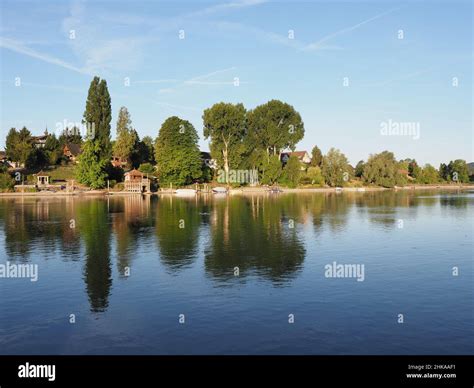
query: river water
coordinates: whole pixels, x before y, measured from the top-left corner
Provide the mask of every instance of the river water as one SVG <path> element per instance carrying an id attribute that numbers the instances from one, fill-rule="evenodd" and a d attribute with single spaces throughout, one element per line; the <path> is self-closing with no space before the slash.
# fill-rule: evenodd
<path id="1" fill-rule="evenodd" d="M 0 277 L 0 338 L 0 354 L 472 354 L 474 349 L 473 298 L 473 246 L 474 192 L 410 191 L 388 192 L 248 195 L 244 196 L 150 197 L 135 196 L 102 198 L 0 198 Z"/>

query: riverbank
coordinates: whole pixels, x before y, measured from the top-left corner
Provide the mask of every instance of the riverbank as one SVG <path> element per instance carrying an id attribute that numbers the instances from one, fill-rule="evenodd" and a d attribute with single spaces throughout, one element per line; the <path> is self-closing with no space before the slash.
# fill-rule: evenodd
<path id="1" fill-rule="evenodd" d="M 392 188 L 376 187 L 366 186 L 368 187 L 354 187 L 332 188 L 293 188 L 295 189 L 287 188 L 280 188 L 284 192 L 296 192 L 294 193 L 303 192 L 366 192 L 389 191 L 398 191 L 421 190 L 459 190 L 474 189 L 474 185 L 408 185 L 410 186 L 396 187 Z"/>
<path id="2" fill-rule="evenodd" d="M 281 193 L 320 193 L 343 192 L 362 192 L 397 191 L 428 190 L 465 190 L 474 189 L 474 185 L 447 185 L 412 185 L 401 187 L 390 188 L 376 187 L 347 187 L 341 188 L 327 187 L 315 188 L 311 187 L 291 188 L 280 187 Z M 0 193 L 0 197 L 68 197 L 73 196 L 77 197 L 92 196 L 124 196 L 137 195 L 137 193 L 120 191 L 94 190 L 89 191 L 73 192 L 49 192 L 45 191 L 37 192 L 16 192 Z M 264 194 L 268 193 L 268 188 L 264 187 L 243 187 L 245 188 L 230 189 L 230 194 Z M 169 191 L 158 191 L 158 192 L 143 194 L 141 195 L 171 195 L 176 193 Z M 210 191 L 202 194 L 212 194 Z"/>
<path id="3" fill-rule="evenodd" d="M 407 191 L 430 190 L 441 190 L 439 191 L 447 190 L 451 191 L 456 190 L 465 190 L 474 189 L 474 185 L 410 185 L 410 186 L 390 188 L 376 187 L 352 187 L 336 188 L 332 187 L 314 188 L 280 188 L 282 194 L 289 193 L 342 193 L 346 192 L 353 193 L 378 192 L 387 191 Z M 263 188 L 243 188 L 241 189 L 234 189 L 230 190 L 230 194 L 242 195 L 249 194 L 268 193 L 267 189 Z"/>
<path id="4" fill-rule="evenodd" d="M 107 190 L 90 190 L 92 191 L 78 192 L 65 192 L 67 191 L 61 192 L 62 191 L 54 192 L 43 191 L 37 192 L 14 192 L 0 193 L 0 197 L 55 197 L 88 196 L 102 196 L 107 195 Z"/>

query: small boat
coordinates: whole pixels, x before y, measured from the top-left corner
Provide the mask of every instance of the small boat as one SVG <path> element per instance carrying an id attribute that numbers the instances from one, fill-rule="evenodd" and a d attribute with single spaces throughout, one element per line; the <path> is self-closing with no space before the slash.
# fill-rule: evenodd
<path id="1" fill-rule="evenodd" d="M 342 192 L 343 190 L 343 188 L 341 187 L 336 187 L 335 190 L 337 192 Z"/>
<path id="2" fill-rule="evenodd" d="M 212 189 L 212 192 L 215 194 L 227 194 L 228 190 L 224 187 L 216 187 Z"/>
<path id="3" fill-rule="evenodd" d="M 283 192 L 280 188 L 276 187 L 269 187 L 267 191 L 270 193 L 279 193 Z"/>
<path id="4" fill-rule="evenodd" d="M 357 192 L 364 192 L 367 190 L 364 188 L 357 188 Z"/>
<path id="5" fill-rule="evenodd" d="M 192 196 L 197 194 L 197 190 L 193 189 L 178 189 L 174 192 L 178 195 L 187 196 Z"/>

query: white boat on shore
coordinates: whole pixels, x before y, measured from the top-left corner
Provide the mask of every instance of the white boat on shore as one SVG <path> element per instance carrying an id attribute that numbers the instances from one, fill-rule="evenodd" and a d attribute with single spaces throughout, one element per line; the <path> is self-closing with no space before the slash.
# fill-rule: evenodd
<path id="1" fill-rule="evenodd" d="M 341 187 L 336 187 L 335 190 L 337 192 L 342 192 L 343 190 L 343 188 Z"/>
<path id="2" fill-rule="evenodd" d="M 357 192 L 364 192 L 367 190 L 364 188 L 357 188 Z"/>
<path id="3" fill-rule="evenodd" d="M 212 189 L 212 192 L 215 194 L 227 194 L 228 191 L 227 188 L 223 187 L 216 187 Z"/>
<path id="4" fill-rule="evenodd" d="M 193 189 L 178 189 L 175 191 L 176 195 L 187 196 L 193 196 L 197 194 L 197 190 Z"/>

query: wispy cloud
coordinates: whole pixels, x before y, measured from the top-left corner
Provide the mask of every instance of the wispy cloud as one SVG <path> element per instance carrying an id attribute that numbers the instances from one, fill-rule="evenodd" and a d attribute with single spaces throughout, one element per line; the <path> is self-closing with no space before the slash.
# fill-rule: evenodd
<path id="1" fill-rule="evenodd" d="M 243 33 L 249 33 L 262 40 L 293 48 L 299 51 L 343 50 L 343 47 L 329 43 L 330 41 L 337 37 L 351 32 L 369 23 L 385 16 L 395 11 L 397 9 L 391 9 L 391 10 L 378 14 L 370 18 L 353 25 L 349 26 L 327 35 L 320 39 L 312 43 L 306 43 L 297 39 L 291 39 L 287 36 L 264 30 L 260 28 L 239 23 L 229 22 L 218 22 L 213 24 L 218 28 L 234 32 Z"/>
<path id="2" fill-rule="evenodd" d="M 202 109 L 200 108 L 185 106 L 172 104 L 161 102 L 156 102 L 156 104 L 164 107 L 169 108 L 174 111 L 178 111 L 179 112 L 183 110 L 189 110 L 197 112 L 202 112 Z"/>
<path id="3" fill-rule="evenodd" d="M 192 85 L 233 85 L 234 83 L 234 81 L 186 81 L 185 84 Z M 240 82 L 239 80 L 239 84 L 244 82 Z"/>
<path id="4" fill-rule="evenodd" d="M 231 67 L 225 69 L 214 71 L 210 73 L 191 78 L 191 79 L 184 81 L 183 84 L 187 85 L 200 84 L 198 85 L 225 84 L 229 84 L 233 82 L 231 81 L 209 81 L 208 79 L 216 75 L 228 72 L 236 69 L 235 67 Z"/>
<path id="5" fill-rule="evenodd" d="M 179 80 L 175 79 L 159 79 L 155 80 L 141 80 L 131 82 L 134 84 L 159 84 L 168 83 L 179 82 Z"/>
<path id="6" fill-rule="evenodd" d="M 312 51 L 320 49 L 324 47 L 325 43 L 339 36 L 346 34 L 355 30 L 371 22 L 381 18 L 395 11 L 397 9 L 391 9 L 391 10 L 381 13 L 351 26 L 346 27 L 328 35 L 324 37 L 313 43 L 307 45 L 302 49 L 305 51 Z"/>
<path id="7" fill-rule="evenodd" d="M 49 84 L 34 83 L 30 82 L 22 82 L 22 87 L 25 86 L 29 86 L 33 87 L 44 88 L 54 90 L 60 90 L 60 91 L 76 93 L 83 94 L 85 93 L 85 89 L 67 87 L 65 86 Z"/>
<path id="8" fill-rule="evenodd" d="M 72 50 L 79 60 L 83 63 L 83 67 L 86 72 L 96 74 L 119 71 L 122 72 L 136 70 L 143 61 L 146 45 L 158 41 L 156 37 L 149 36 L 113 37 L 107 36 L 108 32 L 107 25 L 102 23 L 97 22 L 98 15 L 86 12 L 84 3 L 77 1 L 72 3 L 67 17 L 63 19 L 62 26 L 64 33 L 68 34 L 72 29 L 75 33 L 75 39 L 69 39 L 68 41 Z"/>
<path id="9" fill-rule="evenodd" d="M 85 69 L 75 66 L 60 59 L 52 56 L 48 54 L 40 52 L 31 48 L 27 46 L 23 43 L 9 38 L 0 37 L 0 47 L 40 60 L 44 62 L 59 66 L 64 68 L 70 70 L 83 74 L 89 74 Z"/>
<path id="10" fill-rule="evenodd" d="M 392 78 L 378 82 L 362 84 L 360 84 L 360 86 L 369 87 L 382 87 L 396 83 L 419 77 L 420 76 L 428 73 L 434 69 L 432 67 L 424 69 L 420 70 L 401 76 Z"/>
<path id="11" fill-rule="evenodd" d="M 250 34 L 263 41 L 292 48 L 299 51 L 306 51 L 309 44 L 308 44 L 297 39 L 290 39 L 288 36 L 264 30 L 260 28 L 233 22 L 218 22 L 213 24 L 217 28 L 234 33 L 245 34 Z M 340 50 L 343 48 L 333 45 L 321 45 L 317 50 Z"/>
<path id="12" fill-rule="evenodd" d="M 158 41 L 156 34 L 156 28 L 138 36 L 125 37 L 107 36 L 107 26 L 112 22 L 119 22 L 139 25 L 175 27 L 185 20 L 198 20 L 208 15 L 252 7 L 266 2 L 266 0 L 238 0 L 225 3 L 212 5 L 198 10 L 166 19 L 152 17 L 145 15 L 133 15 L 116 12 L 89 12 L 86 8 L 88 4 L 80 0 L 75 0 L 70 3 L 69 13 L 62 21 L 62 28 L 64 35 L 64 39 L 53 42 L 49 41 L 23 40 L 17 40 L 1 37 L 0 46 L 27 56 L 83 74 L 97 74 L 119 72 L 127 72 L 137 70 L 143 62 L 149 45 Z M 78 64 L 71 64 L 45 52 L 31 47 L 34 44 L 64 44 L 70 48 L 77 59 Z M 169 82 L 180 82 L 176 80 L 135 81 L 135 83 L 154 84 Z M 187 84 L 219 84 L 219 82 L 207 82 L 196 80 L 189 80 Z M 72 29 L 75 33 L 75 39 L 68 39 L 67 37 Z"/>
<path id="13" fill-rule="evenodd" d="M 158 25 L 164 27 L 175 28 L 184 22 L 189 23 L 191 19 L 197 19 L 216 14 L 235 11 L 260 5 L 268 2 L 268 0 L 242 0 L 212 5 L 204 8 L 170 17 L 166 18 L 162 18 L 151 16 L 134 14 L 119 12 L 110 12 L 98 15 L 101 21 L 110 22 L 116 24 L 148 26 L 156 27 Z"/>
<path id="14" fill-rule="evenodd" d="M 229 67 L 231 68 L 222 69 L 201 75 L 199 75 L 183 81 L 174 87 L 161 89 L 159 91 L 160 94 L 173 92 L 180 88 L 191 85 L 233 85 L 233 80 L 226 81 L 214 80 L 210 79 L 213 77 L 236 69 L 236 67 Z M 239 81 L 240 84 L 245 83 Z"/>
<path id="15" fill-rule="evenodd" d="M 267 2 L 267 0 L 240 0 L 242 1 L 237 1 L 219 4 L 213 5 L 198 11 L 192 12 L 185 15 L 182 17 L 195 17 L 208 15 L 224 11 L 231 10 L 235 10 L 243 8 L 251 7 L 259 5 Z"/>

